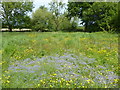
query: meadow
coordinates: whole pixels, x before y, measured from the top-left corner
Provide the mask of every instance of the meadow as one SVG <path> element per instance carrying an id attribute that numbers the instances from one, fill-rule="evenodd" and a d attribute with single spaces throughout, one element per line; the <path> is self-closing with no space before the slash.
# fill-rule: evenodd
<path id="1" fill-rule="evenodd" d="M 5 88 L 119 88 L 118 83 L 118 36 L 117 34 L 113 34 L 100 32 L 91 33 L 77 32 L 41 32 L 11 32 L 13 33 L 7 32 L 2 32 L 2 43 L 2 49 L 0 50 L 0 54 L 2 54 L 2 61 L 0 61 L 0 65 L 2 65 L 2 79 L 2 87 Z"/>

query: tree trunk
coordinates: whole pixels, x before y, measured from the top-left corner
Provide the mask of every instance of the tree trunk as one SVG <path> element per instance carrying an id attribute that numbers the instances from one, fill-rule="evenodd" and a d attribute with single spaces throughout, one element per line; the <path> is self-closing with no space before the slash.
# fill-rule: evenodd
<path id="1" fill-rule="evenodd" d="M 87 23 L 88 25 L 87 21 L 85 24 L 85 28 L 84 30 L 86 33 L 87 29 Z"/>
<path id="2" fill-rule="evenodd" d="M 10 24 L 9 26 L 8 29 L 9 27 L 9 32 L 12 32 L 12 26 Z"/>

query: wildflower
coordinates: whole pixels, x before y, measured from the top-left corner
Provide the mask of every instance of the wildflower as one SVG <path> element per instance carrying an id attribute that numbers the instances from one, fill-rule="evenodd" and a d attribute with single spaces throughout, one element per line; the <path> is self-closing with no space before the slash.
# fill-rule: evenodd
<path id="1" fill-rule="evenodd" d="M 74 81 L 70 80 L 69 82 L 72 83 Z"/>
<path id="2" fill-rule="evenodd" d="M 56 74 L 56 73 L 52 75 L 54 76 L 58 75 Z"/>
<path id="3" fill-rule="evenodd" d="M 43 80 L 40 80 L 40 82 L 43 82 Z"/>
<path id="4" fill-rule="evenodd" d="M 94 49 L 90 48 L 88 50 L 92 51 Z"/>
<path id="5" fill-rule="evenodd" d="M 90 82 L 93 83 L 93 81 L 89 79 L 85 81 L 89 82 L 88 83 L 90 83 Z"/>
<path id="6" fill-rule="evenodd" d="M 82 85 L 82 83 L 79 84 Z"/>
<path id="7" fill-rule="evenodd" d="M 114 79 L 115 82 L 118 82 L 118 79 Z"/>
<path id="8" fill-rule="evenodd" d="M 106 84 L 105 87 L 106 88 L 107 88 Z"/>
<path id="9" fill-rule="evenodd" d="M 60 79 L 63 81 L 65 81 L 65 79 L 63 78 Z"/>
<path id="10" fill-rule="evenodd" d="M 55 81 L 51 81 L 54 83 L 55 83 Z"/>
<path id="11" fill-rule="evenodd" d="M 71 84 L 67 83 L 65 84 L 68 86 Z"/>
<path id="12" fill-rule="evenodd" d="M 0 50 L 0 54 L 2 54 L 2 50 Z"/>
<path id="13" fill-rule="evenodd" d="M 54 86 L 50 85 L 51 88 Z"/>
<path id="14" fill-rule="evenodd" d="M 71 66 L 68 66 L 69 69 Z"/>
<path id="15" fill-rule="evenodd" d="M 83 89 L 85 86 L 82 86 Z"/>
<path id="16" fill-rule="evenodd" d="M 6 82 L 9 83 L 11 82 L 7 80 Z"/>
<path id="17" fill-rule="evenodd" d="M 106 50 L 101 50 L 99 51 L 97 52 L 99 53 L 106 53 Z"/>
<path id="18" fill-rule="evenodd" d="M 40 84 L 37 85 L 40 86 Z"/>
<path id="19" fill-rule="evenodd" d="M 5 73 L 10 73 L 7 71 L 5 71 Z"/>

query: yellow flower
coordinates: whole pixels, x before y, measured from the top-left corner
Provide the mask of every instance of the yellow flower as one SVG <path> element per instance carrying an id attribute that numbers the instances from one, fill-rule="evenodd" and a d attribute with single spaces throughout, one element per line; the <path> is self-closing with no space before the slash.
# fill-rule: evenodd
<path id="1" fill-rule="evenodd" d="M 10 73 L 7 71 L 5 71 L 5 73 Z"/>
<path id="2" fill-rule="evenodd" d="M 82 83 L 79 84 L 82 85 Z"/>
<path id="3" fill-rule="evenodd" d="M 63 81 L 65 81 L 65 79 L 63 78 L 60 79 Z"/>
<path id="4" fill-rule="evenodd" d="M 58 75 L 56 74 L 56 73 L 52 75 L 54 76 Z"/>
<path id="5" fill-rule="evenodd" d="M 40 82 L 43 82 L 43 80 L 40 80 Z"/>
<path id="6" fill-rule="evenodd" d="M 51 81 L 54 83 L 55 83 L 55 81 Z"/>
<path id="7" fill-rule="evenodd" d="M 11 82 L 7 80 L 6 82 L 9 83 Z"/>
<path id="8" fill-rule="evenodd" d="M 94 49 L 90 48 L 88 50 L 92 51 Z"/>
<path id="9" fill-rule="evenodd" d="M 106 88 L 107 88 L 106 84 L 105 87 Z"/>
<path id="10" fill-rule="evenodd" d="M 40 86 L 40 84 L 37 85 Z"/>
<path id="11" fill-rule="evenodd" d="M 87 83 L 93 83 L 93 81 L 89 79 L 85 81 L 89 82 Z"/>
<path id="12" fill-rule="evenodd" d="M 104 50 L 100 50 L 100 51 L 97 52 L 99 53 L 106 53 L 108 51 Z"/>
<path id="13" fill-rule="evenodd" d="M 72 83 L 74 81 L 70 80 L 69 82 Z"/>
<path id="14" fill-rule="evenodd" d="M 50 87 L 53 87 L 51 84 Z"/>
<path id="15" fill-rule="evenodd" d="M 71 84 L 67 83 L 65 84 L 68 86 Z"/>
<path id="16" fill-rule="evenodd" d="M 0 54 L 2 54 L 2 50 L 0 50 Z"/>
<path id="17" fill-rule="evenodd" d="M 82 86 L 83 89 L 85 86 Z"/>
<path id="18" fill-rule="evenodd" d="M 118 79 L 114 79 L 115 82 L 118 82 Z"/>

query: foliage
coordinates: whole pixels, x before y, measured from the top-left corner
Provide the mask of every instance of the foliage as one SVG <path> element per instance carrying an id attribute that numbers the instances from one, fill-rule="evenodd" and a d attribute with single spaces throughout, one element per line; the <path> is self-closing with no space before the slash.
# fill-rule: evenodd
<path id="1" fill-rule="evenodd" d="M 118 13 L 115 14 L 117 15 L 114 15 L 111 21 L 111 23 L 114 29 L 118 32 L 120 32 L 120 1 L 117 6 L 118 8 Z"/>
<path id="2" fill-rule="evenodd" d="M 52 13 L 48 11 L 48 9 L 44 6 L 40 6 L 40 8 L 35 11 L 32 15 L 32 24 L 33 24 L 32 28 L 37 31 L 40 31 L 38 30 L 43 31 L 48 29 L 52 29 L 52 19 L 51 21 L 52 17 Z"/>
<path id="3" fill-rule="evenodd" d="M 93 3 L 94 2 L 68 2 L 68 17 L 72 18 L 72 17 L 76 16 L 80 18 L 84 17 L 83 16 L 83 11 L 89 8 Z"/>
<path id="4" fill-rule="evenodd" d="M 40 30 L 40 31 L 70 31 L 71 29 L 75 29 L 76 26 L 77 26 L 77 22 L 76 21 L 77 21 L 77 18 L 73 18 L 73 20 L 72 21 L 70 20 L 66 17 L 67 16 L 67 12 L 64 12 L 62 13 L 61 10 L 58 11 L 59 15 L 57 15 L 57 11 L 55 11 L 56 12 L 56 14 L 54 14 L 54 11 L 49 11 L 45 6 L 42 6 L 32 14 L 32 24 L 34 25 L 32 26 L 34 30 L 39 31 Z M 54 5 L 50 7 L 53 9 L 53 6 L 54 6 L 55 10 L 56 9 Z M 58 5 L 58 2 L 57 2 Z M 53 2 L 52 2 L 53 3 Z M 55 4 L 56 5 L 56 4 Z"/>
<path id="5" fill-rule="evenodd" d="M 92 2 L 69 2 L 68 5 L 68 17 L 73 18 L 71 17 L 77 16 L 77 17 L 82 19 L 83 17 L 83 12 L 89 8 L 90 8 L 90 6 L 94 3 Z M 82 20 L 82 23 L 80 24 L 84 24 L 85 28 L 86 31 L 88 25 L 88 21 L 86 20 Z"/>
<path id="6" fill-rule="evenodd" d="M 59 31 L 60 29 L 60 23 L 64 21 L 61 19 L 62 11 L 64 9 L 65 3 L 60 2 L 62 1 L 58 2 L 57 0 L 53 0 L 53 1 L 49 3 L 50 6 L 50 10 L 53 14 L 53 19 L 52 17 L 54 25 L 53 26 L 55 31 Z"/>
<path id="7" fill-rule="evenodd" d="M 32 11 L 33 5 L 33 3 L 31 2 L 22 2 L 18 1 L 20 2 L 2 2 L 2 20 L 3 26 L 8 27 L 11 32 L 13 27 L 14 29 L 15 27 L 20 28 L 25 27 L 29 27 L 28 24 L 29 21 L 30 23 L 30 19 L 27 15 L 27 13 Z"/>
<path id="8" fill-rule="evenodd" d="M 116 30 L 115 24 L 116 25 L 114 22 L 114 29 L 113 26 L 113 22 L 116 21 L 117 17 L 115 20 L 114 18 L 118 16 L 116 16 L 118 13 L 118 5 L 117 3 L 109 2 L 93 2 L 95 3 L 87 2 L 82 2 L 78 3 L 74 2 L 69 2 L 68 7 L 68 16 L 72 17 L 75 16 L 79 16 L 77 17 L 81 18 L 82 22 L 82 24 L 84 24 L 86 32 L 87 31 L 109 31 Z"/>
<path id="9" fill-rule="evenodd" d="M 105 3 L 106 2 L 102 2 L 98 3 L 100 2 L 95 2 L 90 8 L 85 11 L 84 10 L 83 16 L 84 14 L 83 19 L 83 21 L 88 21 L 88 26 L 87 30 L 92 31 L 96 31 L 97 29 L 97 31 L 101 30 L 106 31 L 111 31 L 113 29 L 112 26 L 111 21 L 113 17 L 114 16 L 118 13 L 117 8 L 117 3 L 113 3 L 109 2 Z"/>

